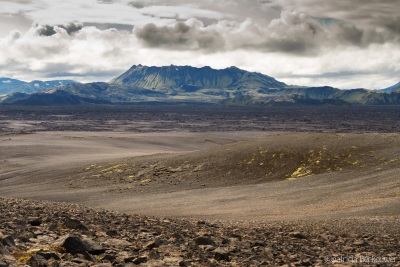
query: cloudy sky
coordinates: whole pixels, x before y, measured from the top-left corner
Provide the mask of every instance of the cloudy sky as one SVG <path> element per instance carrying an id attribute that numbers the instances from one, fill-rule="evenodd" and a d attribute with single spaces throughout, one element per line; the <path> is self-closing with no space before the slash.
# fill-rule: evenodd
<path id="1" fill-rule="evenodd" d="M 396 84 L 400 79 L 400 6 L 398 0 L 195 0 L 73 0 L 66 1 L 54 0 L 0 0 L 0 76 L 28 80 L 72 79 L 83 82 L 98 81 L 107 81 L 125 71 L 132 65 L 136 64 L 161 66 L 170 64 L 200 66 L 208 65 L 215 68 L 237 67 L 270 75 L 289 84 L 304 85 L 329 85 L 341 88 L 381 88 Z"/>

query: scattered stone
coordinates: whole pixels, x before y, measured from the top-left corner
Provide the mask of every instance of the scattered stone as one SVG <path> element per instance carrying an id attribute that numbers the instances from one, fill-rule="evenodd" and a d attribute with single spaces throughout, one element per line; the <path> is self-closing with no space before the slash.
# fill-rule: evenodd
<path id="1" fill-rule="evenodd" d="M 80 230 L 86 231 L 88 230 L 86 226 L 84 225 L 78 220 L 66 217 L 64 221 L 64 225 L 66 228 Z"/>
<path id="2" fill-rule="evenodd" d="M 105 252 L 105 249 L 101 246 L 91 240 L 87 239 L 85 240 L 81 238 L 78 236 L 68 236 L 61 242 L 60 246 L 64 248 L 66 252 L 70 253 L 74 255 L 78 253 L 83 253 L 87 252 L 94 255 L 98 255 Z"/>
<path id="3" fill-rule="evenodd" d="M 104 242 L 105 245 L 113 247 L 120 248 L 128 247 L 132 245 L 132 243 L 125 240 L 123 240 L 119 239 L 111 238 Z"/>
<path id="4" fill-rule="evenodd" d="M 10 253 L 4 245 L 0 242 L 0 255 L 6 255 L 10 254 Z"/>
<path id="5" fill-rule="evenodd" d="M 195 242 L 196 246 L 200 246 L 213 245 L 211 246 L 215 245 L 215 241 L 212 238 L 204 236 L 200 236 L 195 239 Z"/>
<path id="6" fill-rule="evenodd" d="M 31 267 L 47 267 L 48 265 L 48 264 L 45 258 L 40 255 L 36 254 L 34 254 L 27 262 L 27 264 Z"/>
<path id="7" fill-rule="evenodd" d="M 1 239 L 0 240 L 0 244 L 1 242 L 4 246 L 14 249 L 16 249 L 16 247 L 14 239 L 10 236 L 7 236 L 5 237 Z"/>
<path id="8" fill-rule="evenodd" d="M 163 244 L 163 241 L 159 239 L 157 239 L 148 243 L 144 246 L 144 249 L 149 250 L 154 249 L 152 248 L 156 248 Z"/>
<path id="9" fill-rule="evenodd" d="M 185 267 L 198 266 L 236 267 L 243 266 L 330 266 L 329 255 L 336 257 L 343 255 L 357 257 L 361 255 L 379 257 L 397 257 L 400 237 L 400 218 L 383 218 L 321 221 L 251 222 L 215 222 L 204 220 L 157 219 L 102 210 L 97 210 L 73 204 L 42 202 L 4 198 L 0 198 L 0 267 L 40 266 L 53 267 L 76 267 L 91 266 L 95 267 L 174 266 L 181 266 Z M 36 227 L 26 222 L 41 217 L 43 222 Z M 392 266 L 400 266 L 397 262 Z"/>
<path id="10" fill-rule="evenodd" d="M 41 256 L 47 260 L 53 259 L 58 261 L 62 260 L 61 259 L 58 253 L 57 253 L 53 251 L 41 251 L 43 250 L 39 251 L 35 254 Z"/>
<path id="11" fill-rule="evenodd" d="M 357 240 L 353 242 L 353 245 L 356 246 L 363 246 L 367 244 L 367 242 L 363 240 Z"/>
<path id="12" fill-rule="evenodd" d="M 132 261 L 134 264 L 141 264 L 147 262 L 147 257 L 139 257 L 135 259 Z"/>
<path id="13" fill-rule="evenodd" d="M 230 255 L 226 250 L 219 248 L 218 248 L 213 251 L 215 254 L 214 259 L 218 261 L 228 261 L 229 263 L 230 259 Z"/>
<path id="14" fill-rule="evenodd" d="M 41 225 L 42 224 L 42 220 L 39 218 L 33 218 L 29 220 L 28 223 L 32 226 L 36 226 L 36 227 Z"/>
<path id="15" fill-rule="evenodd" d="M 292 232 L 288 235 L 290 236 L 297 239 L 306 239 L 307 237 L 303 234 L 301 232 L 295 231 L 296 232 Z"/>
<path id="16" fill-rule="evenodd" d="M 116 230 L 110 230 L 106 231 L 106 233 L 108 236 L 115 237 L 119 234 L 118 233 Z"/>

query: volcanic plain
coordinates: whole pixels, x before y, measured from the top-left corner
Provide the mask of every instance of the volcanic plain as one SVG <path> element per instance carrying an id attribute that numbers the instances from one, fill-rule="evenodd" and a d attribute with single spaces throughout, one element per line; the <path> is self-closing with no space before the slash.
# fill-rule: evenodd
<path id="1" fill-rule="evenodd" d="M 358 266 L 399 266 L 400 175 L 400 107 L 260 107 L 247 109 L 216 106 L 154 106 L 64 108 L 4 107 L 0 108 L 0 193 L 1 199 L 0 266 L 17 266 L 24 263 L 33 266 L 306 266 L 329 266 L 333 264 L 346 264 Z M 76 251 L 68 245 L 69 238 L 81 239 L 83 249 Z M 361 258 L 370 260 L 368 264 L 357 262 Z"/>

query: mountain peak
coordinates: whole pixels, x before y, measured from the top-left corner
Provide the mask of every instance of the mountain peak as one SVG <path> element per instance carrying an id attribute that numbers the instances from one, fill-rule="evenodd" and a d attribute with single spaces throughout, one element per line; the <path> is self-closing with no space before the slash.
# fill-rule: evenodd
<path id="1" fill-rule="evenodd" d="M 214 69 L 209 66 L 198 67 L 169 65 L 160 67 L 154 66 L 149 67 L 140 65 L 134 65 L 126 72 L 111 81 L 110 84 L 119 85 L 127 85 L 139 88 L 165 92 L 170 92 L 195 91 L 203 89 L 210 89 L 247 90 L 256 89 L 281 89 L 286 87 L 286 84 L 278 81 L 273 78 L 263 74 L 245 71 L 233 66 L 225 69 Z"/>

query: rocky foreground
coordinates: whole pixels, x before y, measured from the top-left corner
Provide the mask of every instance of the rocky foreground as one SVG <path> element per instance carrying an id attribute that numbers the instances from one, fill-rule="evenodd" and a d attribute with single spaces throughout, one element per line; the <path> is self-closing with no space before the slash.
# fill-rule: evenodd
<path id="1" fill-rule="evenodd" d="M 331 266 L 400 266 L 400 218 L 379 218 L 326 221 L 266 222 L 211 222 L 199 220 L 161 219 L 130 215 L 109 211 L 93 209 L 73 204 L 45 202 L 0 198 L 0 267 L 17 266 L 134 266 Z"/>

